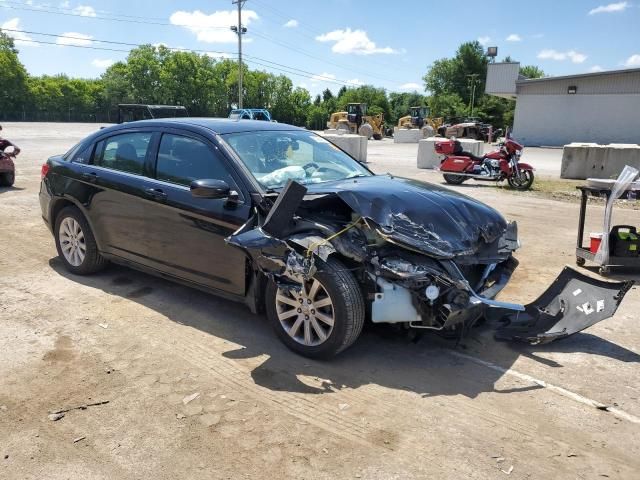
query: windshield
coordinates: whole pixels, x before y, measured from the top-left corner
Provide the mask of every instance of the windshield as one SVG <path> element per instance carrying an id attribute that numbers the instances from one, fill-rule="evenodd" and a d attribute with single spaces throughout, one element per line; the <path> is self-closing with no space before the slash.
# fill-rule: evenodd
<path id="1" fill-rule="evenodd" d="M 237 154 L 261 185 L 267 190 L 284 186 L 287 180 L 291 179 L 303 184 L 319 183 L 356 177 L 372 175 L 368 170 L 331 143 L 318 135 L 305 131 L 255 131 L 221 135 L 224 139 Z"/>

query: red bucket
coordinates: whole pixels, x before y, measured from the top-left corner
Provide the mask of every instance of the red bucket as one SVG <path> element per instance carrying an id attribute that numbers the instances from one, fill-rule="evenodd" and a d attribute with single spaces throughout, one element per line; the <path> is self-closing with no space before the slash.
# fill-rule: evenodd
<path id="1" fill-rule="evenodd" d="M 594 254 L 596 254 L 600 246 L 603 237 L 603 233 L 591 233 L 590 236 L 590 252 Z"/>

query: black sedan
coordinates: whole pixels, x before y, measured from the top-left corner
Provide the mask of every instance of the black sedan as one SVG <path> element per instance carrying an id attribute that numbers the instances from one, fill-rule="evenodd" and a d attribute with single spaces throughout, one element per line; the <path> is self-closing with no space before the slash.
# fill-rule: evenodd
<path id="1" fill-rule="evenodd" d="M 517 264 L 512 252 L 518 247 L 516 226 L 484 204 L 444 188 L 412 180 L 376 175 L 318 134 L 283 124 L 243 120 L 185 118 L 134 122 L 102 129 L 79 143 L 64 155 L 51 157 L 43 166 L 40 199 L 43 218 L 53 233 L 58 253 L 66 268 L 74 274 L 91 274 L 103 268 L 111 261 L 162 276 L 244 303 L 255 312 L 265 311 L 280 338 L 292 349 L 306 356 L 327 357 L 344 350 L 358 338 L 366 319 L 376 323 L 398 323 L 408 328 L 428 329 L 448 333 L 462 332 L 484 315 L 488 307 L 506 314 L 519 311 L 533 325 L 537 319 L 530 308 L 492 300 L 505 285 Z M 518 330 L 521 338 L 535 339 L 540 332 Z"/>

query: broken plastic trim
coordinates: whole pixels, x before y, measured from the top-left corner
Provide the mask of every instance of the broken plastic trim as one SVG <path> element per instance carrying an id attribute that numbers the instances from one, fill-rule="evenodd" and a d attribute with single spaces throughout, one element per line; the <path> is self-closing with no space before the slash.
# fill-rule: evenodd
<path id="1" fill-rule="evenodd" d="M 496 309 L 490 309 L 491 317 L 504 325 L 495 332 L 495 339 L 524 341 L 532 344 L 543 344 L 572 335 L 614 315 L 623 298 L 633 285 L 634 281 L 618 282 L 607 282 L 587 276 L 567 266 L 546 291 L 535 301 L 525 306 L 523 313 Z"/>

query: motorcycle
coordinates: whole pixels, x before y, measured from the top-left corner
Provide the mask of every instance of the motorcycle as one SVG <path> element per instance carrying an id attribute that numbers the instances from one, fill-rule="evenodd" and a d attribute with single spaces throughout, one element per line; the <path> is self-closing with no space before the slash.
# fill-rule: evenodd
<path id="1" fill-rule="evenodd" d="M 441 162 L 440 169 L 446 182 L 450 184 L 458 185 L 469 179 L 481 181 L 493 181 L 497 182 L 506 180 L 511 187 L 521 191 L 528 190 L 534 182 L 534 168 L 528 164 L 520 162 L 523 146 L 511 138 L 506 138 L 504 142 L 500 144 L 498 149 L 479 157 L 464 151 L 460 142 L 454 138 L 447 140 L 436 141 L 434 151 L 445 156 Z"/>
<path id="2" fill-rule="evenodd" d="M 0 139 L 0 187 L 10 187 L 14 184 L 15 178 L 15 165 L 14 161 L 16 156 L 19 154 L 20 150 L 13 145 L 9 145 L 3 148 L 2 147 L 2 139 Z"/>

